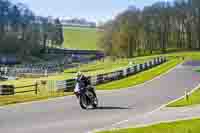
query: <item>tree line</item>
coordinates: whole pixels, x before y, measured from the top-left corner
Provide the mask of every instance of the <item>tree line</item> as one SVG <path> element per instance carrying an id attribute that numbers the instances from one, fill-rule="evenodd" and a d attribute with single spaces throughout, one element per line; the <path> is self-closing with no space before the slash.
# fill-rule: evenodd
<path id="1" fill-rule="evenodd" d="M 28 7 L 21 3 L 14 4 L 12 3 L 8 0 L 0 0 L 0 53 L 7 54 L 15 54 L 22 57 L 27 56 L 38 56 L 42 53 L 40 52 L 45 52 L 46 48 L 49 47 L 57 47 L 62 45 L 64 39 L 63 38 L 63 31 L 61 23 L 59 19 L 53 19 L 49 17 L 46 17 L 36 16 Z"/>
<path id="2" fill-rule="evenodd" d="M 106 54 L 111 56 L 124 57 L 131 57 L 135 56 L 151 54 L 156 53 L 165 53 L 170 50 L 182 50 L 195 49 L 200 50 L 200 0 L 176 0 L 172 2 L 157 2 L 149 6 L 144 7 L 142 10 L 135 7 L 136 6 L 131 6 L 126 10 L 118 15 L 114 19 L 107 22 L 100 27 L 104 29 L 103 34 L 99 42 L 100 47 L 103 48 Z"/>

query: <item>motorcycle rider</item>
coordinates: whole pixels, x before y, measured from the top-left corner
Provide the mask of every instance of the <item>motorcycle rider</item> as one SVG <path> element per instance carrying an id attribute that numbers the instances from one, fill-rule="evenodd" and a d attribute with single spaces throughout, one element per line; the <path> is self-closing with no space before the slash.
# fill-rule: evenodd
<path id="1" fill-rule="evenodd" d="M 87 89 L 91 86 L 88 85 L 90 85 L 90 81 L 89 80 L 84 74 L 79 71 L 78 73 L 77 71 L 76 78 L 76 82 L 79 84 L 76 84 L 76 86 L 74 90 L 74 92 L 77 98 L 79 97 L 79 93 L 81 89 Z M 91 90 L 94 94 L 96 98 L 96 92 L 95 94 L 94 90 Z"/>

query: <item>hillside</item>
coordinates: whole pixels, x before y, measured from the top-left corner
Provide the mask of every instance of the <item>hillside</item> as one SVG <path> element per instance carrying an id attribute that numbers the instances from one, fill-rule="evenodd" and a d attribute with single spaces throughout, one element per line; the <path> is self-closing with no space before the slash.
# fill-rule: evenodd
<path id="1" fill-rule="evenodd" d="M 84 49 L 93 50 L 97 50 L 99 49 L 97 45 L 97 42 L 100 35 L 100 32 L 96 30 L 98 29 L 92 28 L 88 28 L 72 27 L 64 27 L 64 42 L 63 46 L 66 48 L 75 49 Z"/>

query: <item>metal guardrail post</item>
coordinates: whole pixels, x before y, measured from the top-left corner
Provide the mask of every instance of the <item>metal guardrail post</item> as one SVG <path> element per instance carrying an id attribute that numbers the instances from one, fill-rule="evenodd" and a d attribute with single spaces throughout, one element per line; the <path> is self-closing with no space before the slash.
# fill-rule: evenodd
<path id="1" fill-rule="evenodd" d="M 138 68 L 136 64 L 134 67 L 134 73 L 135 75 L 138 71 Z"/>
<path id="2" fill-rule="evenodd" d="M 153 61 L 155 62 L 153 63 L 157 65 L 158 63 L 157 64 L 157 59 L 155 57 Z"/>
<path id="3" fill-rule="evenodd" d="M 38 83 L 36 81 L 35 88 L 35 93 L 37 96 L 38 92 Z"/>
<path id="4" fill-rule="evenodd" d="M 143 69 L 143 68 L 142 64 L 139 64 L 140 71 L 144 70 Z"/>
<path id="5" fill-rule="evenodd" d="M 152 61 L 149 61 L 149 65 L 151 69 L 153 66 Z"/>
<path id="6" fill-rule="evenodd" d="M 145 62 L 144 66 L 145 64 L 145 70 L 149 69 L 148 68 L 147 62 Z"/>

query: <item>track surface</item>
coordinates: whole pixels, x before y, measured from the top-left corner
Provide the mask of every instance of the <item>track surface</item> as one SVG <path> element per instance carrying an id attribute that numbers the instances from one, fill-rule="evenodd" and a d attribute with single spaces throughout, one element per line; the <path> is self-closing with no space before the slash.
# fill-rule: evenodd
<path id="1" fill-rule="evenodd" d="M 86 110 L 81 110 L 79 106 L 75 97 L 71 96 L 55 100 L 45 101 L 26 104 L 20 104 L 12 106 L 4 107 L 0 108 L 0 132 L 5 133 L 85 133 L 92 130 L 97 129 L 109 127 L 121 121 L 139 116 L 152 111 L 164 104 L 181 96 L 184 95 L 185 89 L 191 89 L 197 86 L 200 82 L 200 74 L 193 71 L 193 66 L 189 64 L 190 68 L 186 62 L 184 65 L 180 65 L 175 69 L 167 74 L 158 79 L 152 81 L 145 84 L 128 89 L 117 91 L 102 92 L 98 94 L 100 102 L 100 106 L 98 109 L 85 111 Z"/>
<path id="2" fill-rule="evenodd" d="M 200 117 L 200 107 L 199 105 L 195 105 L 195 106 L 184 107 L 180 107 L 174 108 L 173 107 L 167 108 L 166 107 L 159 110 L 148 115 L 145 115 L 133 118 L 130 118 L 129 121 L 115 125 L 112 126 L 104 130 L 111 130 L 115 129 L 122 128 L 144 127 L 161 123 L 172 122 L 182 120 L 188 120 Z"/>

